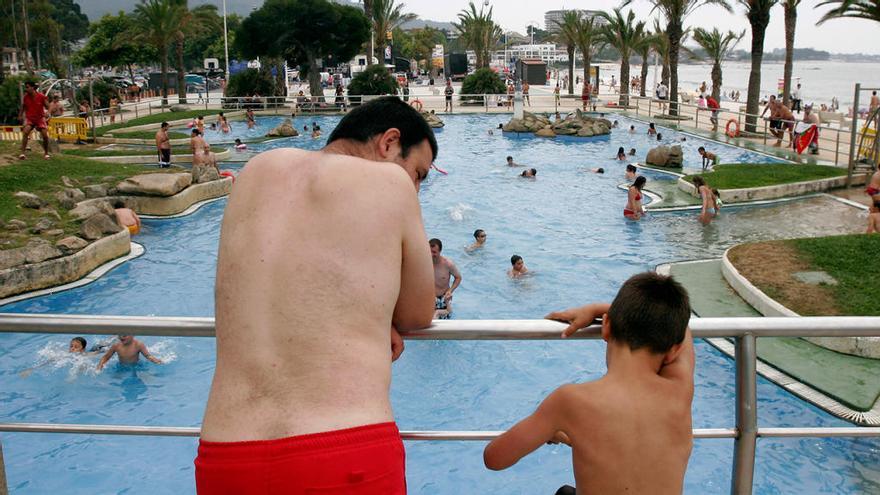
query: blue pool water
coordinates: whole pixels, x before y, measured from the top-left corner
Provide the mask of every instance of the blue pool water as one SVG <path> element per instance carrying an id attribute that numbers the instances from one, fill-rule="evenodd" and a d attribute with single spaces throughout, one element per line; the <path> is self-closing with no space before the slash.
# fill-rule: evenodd
<path id="1" fill-rule="evenodd" d="M 823 197 L 769 206 L 726 209 L 708 228 L 698 223 L 693 212 L 651 214 L 641 223 L 626 222 L 621 215 L 626 193 L 616 187 L 622 180 L 624 164 L 612 159 L 618 146 L 636 147 L 642 159 L 651 142 L 641 133 L 628 135 L 629 119 L 609 137 L 586 140 L 513 138 L 485 132 L 500 121 L 500 116 L 453 116 L 438 134 L 441 152 L 437 162 L 450 175 L 430 174 L 420 196 L 428 236 L 443 239 L 444 253 L 458 264 L 465 279 L 454 298 L 456 318 L 539 318 L 551 310 L 613 297 L 619 284 L 630 275 L 664 262 L 719 256 L 727 247 L 743 241 L 861 231 L 865 217 L 847 206 Z M 19 373 L 59 353 L 70 337 L 0 334 L 0 419 L 9 421 L 199 426 L 214 366 L 214 339 L 143 338 L 169 364 L 122 368 L 111 363 L 101 374 L 91 372 L 89 363 L 68 360 L 38 368 L 25 379 Z M 594 379 L 604 372 L 604 347 L 600 342 L 411 342 L 394 368 L 392 400 L 401 429 L 503 429 L 530 412 L 558 384 Z M 3 312 L 179 316 L 213 316 L 213 285 L 219 224 L 226 201 L 220 199 L 183 218 L 144 221 L 143 233 L 135 238 L 147 252 L 85 287 L 0 307 Z M 15 493 L 188 493 L 194 490 L 192 461 L 197 440 L 185 439 L 33 434 L 2 434 L 10 488 Z M 573 482 L 568 447 L 544 447 L 506 472 L 489 472 L 482 467 L 482 442 L 407 442 L 408 486 L 413 494 L 478 493 L 553 493 L 560 484 Z M 880 441 L 865 439 L 761 439 L 755 476 L 756 493 L 880 493 Z M 734 382 L 732 361 L 701 341 L 697 343 L 696 391 L 693 411 L 695 427 L 731 427 L 734 422 Z M 697 440 L 689 466 L 685 491 L 697 494 L 728 493 L 733 443 L 729 440 Z M 842 426 L 846 424 L 759 378 L 759 417 L 761 426 Z M 702 143 L 728 161 L 757 161 L 767 157 L 690 137 L 684 145 L 688 166 L 700 165 L 694 149 Z M 522 255 L 535 276 L 513 282 L 505 276 L 511 254 Z M 289 145 L 317 150 L 326 140 L 300 137 L 251 146 L 256 150 Z M 488 231 L 488 247 L 471 255 L 463 251 L 477 227 Z M 505 156 L 539 170 L 537 180 L 518 179 L 519 170 L 504 166 Z M 339 118 L 318 117 L 326 136 Z M 233 126 L 233 137 L 248 132 L 241 123 Z M 260 118 L 263 130 L 281 119 Z M 590 167 L 605 167 L 605 176 L 589 173 Z M 664 128 L 669 141 L 681 136 Z M 648 181 L 662 180 L 662 175 L 651 173 Z"/>

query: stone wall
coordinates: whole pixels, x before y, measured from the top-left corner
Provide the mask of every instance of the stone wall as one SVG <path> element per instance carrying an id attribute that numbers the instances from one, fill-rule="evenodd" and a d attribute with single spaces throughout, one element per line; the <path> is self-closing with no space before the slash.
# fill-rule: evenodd
<path id="1" fill-rule="evenodd" d="M 846 176 L 838 177 L 752 188 L 730 189 L 723 189 L 719 190 L 721 201 L 728 203 L 733 203 L 776 199 L 804 195 L 814 193 L 825 192 L 832 189 L 845 187 L 846 181 Z M 677 181 L 679 189 L 690 194 L 695 194 L 695 187 L 689 182 L 681 178 Z M 864 184 L 866 179 L 865 174 L 855 174 L 853 178 L 853 184 Z"/>

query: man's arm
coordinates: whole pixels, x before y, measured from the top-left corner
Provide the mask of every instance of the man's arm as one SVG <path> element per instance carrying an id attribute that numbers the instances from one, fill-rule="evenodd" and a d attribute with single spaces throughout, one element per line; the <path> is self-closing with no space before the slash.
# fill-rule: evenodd
<path id="1" fill-rule="evenodd" d="M 449 263 L 449 269 L 451 274 L 454 279 L 452 286 L 447 290 L 444 299 L 448 300 L 452 298 L 452 293 L 457 289 L 461 282 L 461 275 L 455 263 L 450 260 Z"/>
<path id="2" fill-rule="evenodd" d="M 101 371 L 111 357 L 116 353 L 118 344 L 113 344 L 107 351 L 104 355 L 99 362 L 97 366 L 97 370 Z"/>
<path id="3" fill-rule="evenodd" d="M 397 330 L 404 331 L 430 327 L 434 311 L 434 286 L 433 267 L 429 247 L 422 220 L 420 206 L 412 183 L 407 174 L 400 173 L 392 183 L 403 198 L 401 207 L 402 217 L 402 257 L 399 295 L 393 312 L 392 323 Z"/>
<path id="4" fill-rule="evenodd" d="M 138 348 L 139 352 L 147 359 L 152 362 L 156 364 L 164 364 L 161 360 L 153 356 L 149 351 L 146 346 L 143 342 L 138 342 Z"/>
<path id="5" fill-rule="evenodd" d="M 534 413 L 519 422 L 506 432 L 489 443 L 484 450 L 484 463 L 487 468 L 493 470 L 500 470 L 505 469 L 515 464 L 522 458 L 535 450 L 549 441 L 558 440 L 556 433 L 561 430 L 559 419 L 568 389 L 564 385 L 552 393 L 542 402 Z"/>

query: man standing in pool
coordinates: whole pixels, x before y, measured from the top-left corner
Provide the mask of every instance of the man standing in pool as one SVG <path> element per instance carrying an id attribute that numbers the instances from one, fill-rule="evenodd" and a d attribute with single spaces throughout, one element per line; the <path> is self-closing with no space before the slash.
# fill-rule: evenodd
<path id="1" fill-rule="evenodd" d="M 451 300 L 453 296 L 453 292 L 457 289 L 461 282 L 461 275 L 456 265 L 449 259 L 441 255 L 442 249 L 442 243 L 439 239 L 431 238 L 429 243 L 433 266 L 434 274 L 434 282 L 435 306 L 434 319 L 448 319 L 452 311 Z M 450 287 L 450 278 L 454 279 Z"/>
<path id="2" fill-rule="evenodd" d="M 318 152 L 292 148 L 275 149 L 253 157 L 238 177 L 222 222 L 215 289 L 217 353 L 216 369 L 202 427 L 195 474 L 198 493 L 286 493 L 405 494 L 404 449 L 389 400 L 391 364 L 404 349 L 398 332 L 429 327 L 434 309 L 432 269 L 417 193 L 438 152 L 433 132 L 419 113 L 397 97 L 382 97 L 359 106 L 344 116 L 329 137 L 327 146 Z"/>

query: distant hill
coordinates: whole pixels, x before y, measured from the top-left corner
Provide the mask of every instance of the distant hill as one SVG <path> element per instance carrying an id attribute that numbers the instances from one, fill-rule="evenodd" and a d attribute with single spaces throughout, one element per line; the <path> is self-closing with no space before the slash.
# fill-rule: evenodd
<path id="1" fill-rule="evenodd" d="M 110 13 L 114 14 L 121 10 L 129 12 L 133 10 L 139 0 L 77 0 L 83 12 L 89 17 L 90 21 L 97 20 L 105 14 Z M 264 0 L 226 0 L 227 13 L 236 13 L 246 17 L 253 10 L 262 6 Z M 222 10 L 222 2 L 217 0 L 192 0 L 189 5 L 194 6 L 209 3 L 218 6 L 218 10 Z M 337 0 L 337 3 L 359 6 L 357 2 L 345 0 Z"/>

